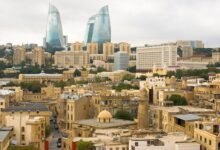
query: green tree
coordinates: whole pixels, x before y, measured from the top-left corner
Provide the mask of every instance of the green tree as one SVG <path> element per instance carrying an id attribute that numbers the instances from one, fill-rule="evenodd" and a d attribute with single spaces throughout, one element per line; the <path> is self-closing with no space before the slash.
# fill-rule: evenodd
<path id="1" fill-rule="evenodd" d="M 80 70 L 76 69 L 74 73 L 74 77 L 80 77 L 81 75 L 81 74 Z"/>
<path id="2" fill-rule="evenodd" d="M 88 142 L 80 140 L 80 141 L 77 142 L 77 150 L 92 150 L 93 148 L 93 143 L 92 142 Z"/>
<path id="3" fill-rule="evenodd" d="M 46 138 L 50 136 L 51 132 L 51 128 L 48 124 L 45 128 L 45 136 Z"/>
<path id="4" fill-rule="evenodd" d="M 98 67 L 97 69 L 97 73 L 108 71 L 106 69 L 102 67 Z"/>
<path id="5" fill-rule="evenodd" d="M 133 120 L 134 119 L 131 113 L 128 112 L 123 110 L 118 110 L 120 111 L 117 111 L 113 117 L 117 119 L 129 120 Z"/>
<path id="6" fill-rule="evenodd" d="M 127 70 L 132 73 L 136 73 L 136 66 L 132 66 L 134 67 L 129 67 Z"/>
<path id="7" fill-rule="evenodd" d="M 168 100 L 174 102 L 172 103 L 176 106 L 184 106 L 188 104 L 186 99 L 184 99 L 186 98 L 179 95 L 174 95 L 176 94 L 172 95 L 171 96 Z"/>
<path id="8" fill-rule="evenodd" d="M 126 76 L 125 74 L 122 80 L 123 81 L 128 80 L 126 81 L 130 81 L 136 78 L 135 77 L 135 76 L 130 74 L 126 74 Z"/>

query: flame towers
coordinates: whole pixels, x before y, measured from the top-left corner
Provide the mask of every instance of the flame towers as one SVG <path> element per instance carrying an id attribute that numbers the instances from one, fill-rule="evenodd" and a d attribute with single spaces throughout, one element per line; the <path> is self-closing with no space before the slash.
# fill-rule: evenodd
<path id="1" fill-rule="evenodd" d="M 63 50 L 65 46 L 66 37 L 63 36 L 62 26 L 61 21 L 60 15 L 58 10 L 54 5 L 50 4 L 49 5 L 48 22 L 47 27 L 45 40 L 44 38 L 44 46 L 47 50 L 48 51 L 53 53 L 54 52 L 59 50 Z"/>
<path id="2" fill-rule="evenodd" d="M 93 42 L 98 43 L 99 47 L 99 53 L 102 53 L 102 48 L 104 43 L 107 42 L 111 42 L 111 28 L 109 12 L 108 6 L 103 6 L 97 14 L 89 18 L 87 25 L 87 28 L 84 42 L 85 44 Z"/>

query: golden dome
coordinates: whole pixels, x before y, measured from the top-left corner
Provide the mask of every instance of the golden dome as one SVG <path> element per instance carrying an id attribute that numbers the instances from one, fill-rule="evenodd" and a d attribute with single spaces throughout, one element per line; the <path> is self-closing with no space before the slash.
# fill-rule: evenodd
<path id="1" fill-rule="evenodd" d="M 110 112 L 106 110 L 104 110 L 100 112 L 97 118 L 100 119 L 112 119 L 112 116 Z"/>

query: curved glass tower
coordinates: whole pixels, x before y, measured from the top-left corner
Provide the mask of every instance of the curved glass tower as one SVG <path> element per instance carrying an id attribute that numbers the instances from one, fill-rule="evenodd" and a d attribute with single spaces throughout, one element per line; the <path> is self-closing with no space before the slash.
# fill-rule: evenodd
<path id="1" fill-rule="evenodd" d="M 64 48 L 64 38 L 62 28 L 61 20 L 60 15 L 58 10 L 54 5 L 50 4 L 49 6 L 48 21 L 47 27 L 46 36 L 45 40 L 46 48 L 49 52 L 54 52 L 59 50 L 63 50 Z"/>
<path id="2" fill-rule="evenodd" d="M 89 20 L 87 24 L 87 29 L 85 39 L 85 44 L 92 42 L 98 43 L 99 47 L 99 53 L 102 53 L 102 48 L 104 43 L 109 42 L 111 42 L 111 25 L 110 21 L 109 10 L 108 6 L 105 6 L 100 9 L 99 13 L 89 18 Z"/>

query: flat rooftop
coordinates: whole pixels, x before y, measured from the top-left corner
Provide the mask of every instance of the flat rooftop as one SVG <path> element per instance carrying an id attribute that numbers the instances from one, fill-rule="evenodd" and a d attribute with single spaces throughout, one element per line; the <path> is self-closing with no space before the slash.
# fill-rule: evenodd
<path id="1" fill-rule="evenodd" d="M 101 129 L 108 128 L 112 128 L 116 127 L 114 128 L 120 127 L 132 125 L 134 125 L 137 123 L 133 121 L 124 120 L 116 119 L 111 119 L 113 120 L 109 123 L 101 123 L 97 122 L 97 120 L 95 117 L 94 119 L 80 120 L 75 122 L 75 124 L 77 124 L 87 126 L 93 127 Z"/>
<path id="2" fill-rule="evenodd" d="M 5 139 L 10 133 L 10 131 L 0 131 L 0 142 L 3 142 Z"/>
<path id="3" fill-rule="evenodd" d="M 27 103 L 29 104 L 24 104 L 17 106 L 11 106 L 4 109 L 3 108 L 3 112 L 21 112 L 36 111 L 49 111 L 49 110 L 45 105 L 37 103 Z"/>
<path id="4" fill-rule="evenodd" d="M 176 118 L 186 121 L 192 121 L 199 120 L 202 118 L 197 115 L 191 114 L 184 114 L 182 115 L 175 115 Z"/>
<path id="5" fill-rule="evenodd" d="M 181 112 L 181 110 L 183 110 L 193 113 L 197 113 L 208 112 L 212 112 L 214 113 L 215 111 L 211 109 L 200 108 L 196 107 L 188 106 L 172 106 L 168 107 L 162 106 L 155 106 L 151 105 L 150 108 L 152 110 L 162 110 L 167 112 L 176 113 Z"/>

